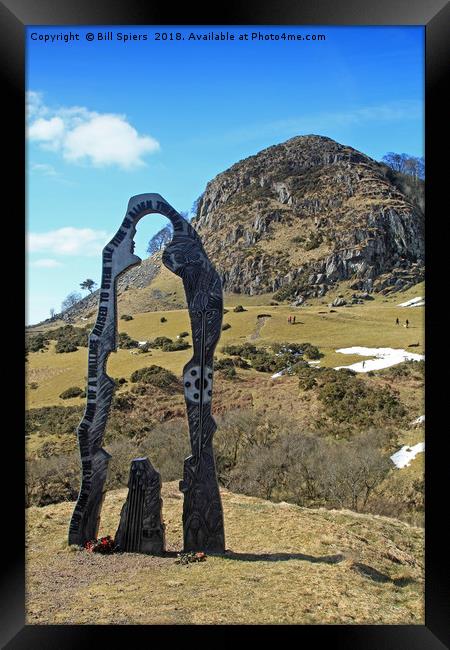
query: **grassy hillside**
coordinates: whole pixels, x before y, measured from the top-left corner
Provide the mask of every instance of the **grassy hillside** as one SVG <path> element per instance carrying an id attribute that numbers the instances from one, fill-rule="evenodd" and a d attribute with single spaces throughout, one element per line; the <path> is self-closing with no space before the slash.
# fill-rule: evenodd
<path id="1" fill-rule="evenodd" d="M 249 297 L 241 296 L 225 297 L 225 307 L 230 310 L 224 317 L 224 322 L 232 326 L 223 332 L 217 350 L 217 357 L 221 357 L 220 349 L 224 345 L 250 341 L 262 347 L 273 342 L 308 342 L 319 347 L 322 354 L 321 367 L 331 367 L 350 364 L 363 358 L 359 356 L 338 354 L 335 349 L 354 346 L 406 348 L 413 343 L 420 343 L 412 351 L 424 354 L 424 307 L 410 308 L 399 308 L 398 304 L 419 295 L 424 295 L 423 282 L 405 292 L 386 297 L 375 295 L 375 299 L 364 304 L 333 308 L 333 313 L 327 305 L 335 297 L 332 292 L 323 300 L 315 299 L 309 301 L 308 306 L 295 308 L 282 304 L 277 306 L 265 304 L 260 296 Z M 59 398 L 60 393 L 73 385 L 84 388 L 87 364 L 87 348 L 79 348 L 77 352 L 57 354 L 52 342 L 47 351 L 29 353 L 27 368 L 27 382 L 37 384 L 37 388 L 28 391 L 28 407 L 33 408 L 52 405 L 73 405 L 83 403 L 80 398 L 65 400 Z M 119 331 L 125 331 L 133 338 L 141 341 L 161 336 L 175 339 L 182 331 L 190 331 L 188 312 L 181 310 L 135 313 L 132 321 L 119 320 Z M 153 364 L 160 365 L 180 375 L 183 366 L 192 356 L 192 348 L 177 352 L 163 352 L 157 349 L 141 355 L 129 350 L 119 350 L 109 357 L 107 370 L 111 377 L 128 379 L 134 370 Z M 408 317 L 410 324 L 409 329 L 395 325 L 396 316 L 403 322 Z M 262 313 L 271 315 L 260 328 L 257 316 Z M 342 285 L 337 293 L 347 296 L 351 294 L 351 290 Z M 238 313 L 232 311 L 236 304 L 244 305 L 247 311 Z M 287 317 L 296 314 L 297 323 L 293 325 L 288 324 Z M 161 324 L 162 316 L 168 321 Z M 191 336 L 186 339 L 192 343 Z M 82 320 L 79 324 L 86 325 Z M 120 313 L 130 313 L 124 310 Z"/>
<path id="2" fill-rule="evenodd" d="M 221 557 L 208 557 L 204 563 L 177 565 L 175 551 L 181 550 L 181 519 L 182 499 L 175 482 L 163 485 L 164 517 L 167 528 L 167 556 L 160 558 L 136 554 L 98 555 L 66 547 L 67 527 L 74 504 L 69 502 L 27 510 L 27 624 L 262 624 L 266 623 L 321 624 L 423 624 L 423 531 L 392 519 L 348 512 L 306 509 L 284 503 L 275 503 L 222 491 L 224 509 L 227 553 Z M 108 492 L 103 508 L 100 535 L 115 533 L 126 490 Z"/>

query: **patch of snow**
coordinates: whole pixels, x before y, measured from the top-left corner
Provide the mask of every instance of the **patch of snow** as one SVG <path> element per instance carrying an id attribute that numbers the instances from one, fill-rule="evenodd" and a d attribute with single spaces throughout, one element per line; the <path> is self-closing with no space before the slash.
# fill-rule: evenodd
<path id="1" fill-rule="evenodd" d="M 424 306 L 425 304 L 425 299 L 422 297 L 417 297 L 402 303 L 396 306 L 403 307 L 407 307 Z"/>
<path id="2" fill-rule="evenodd" d="M 408 360 L 412 360 L 417 361 L 426 359 L 424 355 L 408 352 L 403 349 L 383 348 L 373 348 L 354 346 L 354 347 L 338 349 L 336 352 L 346 354 L 354 354 L 376 358 L 355 363 L 347 366 L 334 367 L 334 369 L 348 368 L 357 372 L 367 372 L 390 367 Z"/>
<path id="3" fill-rule="evenodd" d="M 417 424 L 421 424 L 425 422 L 425 415 L 422 415 L 417 418 L 410 424 L 414 425 Z"/>
<path id="4" fill-rule="evenodd" d="M 281 377 L 285 373 L 287 369 L 280 371 L 272 375 L 271 378 L 277 378 Z"/>
<path id="5" fill-rule="evenodd" d="M 409 466 L 411 461 L 416 457 L 418 453 L 421 453 L 425 451 L 425 442 L 421 442 L 411 447 L 407 446 L 403 446 L 399 451 L 393 454 L 390 458 L 399 470 L 400 469 Z"/>
<path id="6" fill-rule="evenodd" d="M 308 361 L 309 366 L 310 365 L 313 365 L 320 364 L 320 360 L 314 360 L 312 361 Z"/>
<path id="7" fill-rule="evenodd" d="M 138 345 L 141 347 L 147 343 L 147 341 L 138 341 Z"/>

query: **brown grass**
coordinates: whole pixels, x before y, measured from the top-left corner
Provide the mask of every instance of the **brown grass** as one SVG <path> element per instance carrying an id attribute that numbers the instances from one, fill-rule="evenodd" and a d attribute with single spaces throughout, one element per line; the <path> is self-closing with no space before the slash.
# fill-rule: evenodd
<path id="1" fill-rule="evenodd" d="M 209 624 L 266 623 L 322 624 L 423 624 L 423 531 L 392 519 L 341 511 L 310 510 L 283 503 L 273 503 L 224 491 L 223 498 L 228 553 L 221 557 L 209 557 L 201 564 L 177 565 L 173 556 L 159 558 L 135 554 L 96 555 L 66 547 L 68 521 L 74 504 L 68 503 L 27 509 L 27 624 Z M 175 482 L 163 485 L 164 514 L 167 530 L 167 548 L 172 551 L 181 550 L 181 519 L 182 499 Z M 126 489 L 108 493 L 105 501 L 100 534 L 114 535 Z"/>

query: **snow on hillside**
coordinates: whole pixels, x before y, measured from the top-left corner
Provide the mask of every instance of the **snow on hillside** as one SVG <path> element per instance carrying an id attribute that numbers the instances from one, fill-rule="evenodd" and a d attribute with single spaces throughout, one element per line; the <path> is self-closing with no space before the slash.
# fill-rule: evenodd
<path id="1" fill-rule="evenodd" d="M 400 363 L 404 361 L 411 360 L 417 361 L 426 359 L 424 355 L 408 352 L 403 349 L 383 348 L 374 348 L 355 346 L 353 347 L 337 349 L 336 352 L 344 354 L 353 354 L 370 357 L 376 357 L 373 359 L 369 359 L 346 366 L 339 366 L 334 369 L 347 368 L 359 372 L 366 372 L 383 369 Z"/>
<path id="2" fill-rule="evenodd" d="M 424 306 L 425 304 L 425 299 L 422 297 L 417 297 L 402 303 L 396 306 L 403 307 L 413 307 Z"/>
<path id="3" fill-rule="evenodd" d="M 418 453 L 421 453 L 425 451 L 425 442 L 421 442 L 411 447 L 407 446 L 404 446 L 390 457 L 391 459 L 398 469 L 404 468 L 409 466 L 411 461 L 416 457 Z"/>

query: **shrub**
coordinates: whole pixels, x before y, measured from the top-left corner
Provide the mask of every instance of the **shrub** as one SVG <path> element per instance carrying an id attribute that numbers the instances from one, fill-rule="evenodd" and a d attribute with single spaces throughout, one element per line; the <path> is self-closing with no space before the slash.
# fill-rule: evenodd
<path id="1" fill-rule="evenodd" d="M 322 237 L 320 234 L 316 233 L 310 233 L 308 238 L 304 244 L 304 248 L 306 251 L 314 249 L 318 247 L 322 242 Z"/>
<path id="2" fill-rule="evenodd" d="M 247 311 L 242 305 L 238 305 L 234 307 L 233 312 L 238 313 Z"/>
<path id="3" fill-rule="evenodd" d="M 159 337 L 155 337 L 154 341 L 150 342 L 150 347 L 155 348 L 161 348 L 165 345 L 173 343 L 173 340 L 167 337 L 163 336 Z"/>
<path id="4" fill-rule="evenodd" d="M 51 406 L 31 409 L 26 411 L 25 428 L 26 435 L 35 434 L 39 433 L 44 435 L 51 434 L 63 435 L 66 434 L 73 434 L 77 427 L 81 419 L 83 411 L 83 406 Z"/>
<path id="5" fill-rule="evenodd" d="M 48 342 L 48 338 L 47 338 L 42 334 L 37 334 L 37 335 L 29 337 L 26 340 L 25 346 L 26 352 L 37 352 L 41 350 L 45 350 Z"/>
<path id="6" fill-rule="evenodd" d="M 68 399 L 78 397 L 85 397 L 85 391 L 78 387 L 74 386 L 69 388 L 62 392 L 59 396 L 62 399 Z"/>
<path id="7" fill-rule="evenodd" d="M 226 358 L 224 358 L 219 360 L 214 363 L 214 366 L 215 370 L 221 370 L 226 369 L 232 367 L 234 367 L 234 360 L 230 357 Z"/>
<path id="8" fill-rule="evenodd" d="M 177 378 L 173 373 L 166 369 L 156 365 L 152 365 L 150 366 L 139 369 L 133 372 L 130 378 L 131 382 L 135 383 L 148 384 L 163 388 L 167 387 L 175 383 L 179 383 Z"/>
<path id="9" fill-rule="evenodd" d="M 58 340 L 55 347 L 55 352 L 58 353 L 67 353 L 74 352 L 78 350 L 78 347 L 73 343 L 69 341 L 65 340 Z"/>
<path id="10" fill-rule="evenodd" d="M 56 352 L 67 352 L 74 351 L 79 347 L 87 347 L 89 334 L 87 327 L 81 328 L 70 325 L 65 325 L 48 332 L 48 338 L 56 340 Z"/>
<path id="11" fill-rule="evenodd" d="M 251 354 L 255 354 L 257 352 L 257 348 L 253 344 L 247 343 L 237 345 L 227 345 L 222 347 L 221 350 L 222 353 L 231 355 L 232 356 L 242 356 L 248 358 Z"/>
<path id="12" fill-rule="evenodd" d="M 227 330 L 231 328 L 231 325 L 228 323 L 224 323 L 222 326 L 222 331 L 223 331 Z"/>
<path id="13" fill-rule="evenodd" d="M 189 332 L 185 331 L 181 332 L 178 336 L 181 338 L 184 338 L 189 336 Z"/>
<path id="14" fill-rule="evenodd" d="M 29 388 L 33 390 L 37 389 L 38 387 L 38 383 L 36 382 L 32 382 L 29 384 Z"/>
<path id="15" fill-rule="evenodd" d="M 126 392 L 120 395 L 116 395 L 113 400 L 112 407 L 117 410 L 121 412 L 128 412 L 132 411 L 135 405 L 135 397 L 130 392 Z"/>
<path id="16" fill-rule="evenodd" d="M 120 318 L 125 321 L 129 321 L 133 320 L 133 316 L 127 314 L 123 314 Z"/>
<path id="17" fill-rule="evenodd" d="M 235 379 L 238 376 L 234 367 L 226 367 L 221 370 L 219 370 L 220 373 L 223 378 L 231 380 Z"/>
<path id="18" fill-rule="evenodd" d="M 160 322 L 163 323 L 167 322 L 167 318 L 165 318 L 164 316 L 160 318 Z"/>
<path id="19" fill-rule="evenodd" d="M 186 341 L 182 340 L 178 340 L 168 343 L 164 343 L 161 347 L 162 351 L 166 352 L 177 351 L 178 351 L 190 348 L 192 346 Z"/>
<path id="20" fill-rule="evenodd" d="M 318 396 L 325 408 L 327 415 L 338 422 L 351 422 L 355 424 L 364 425 L 374 424 L 376 416 L 380 417 L 399 420 L 406 415 L 406 411 L 399 399 L 397 394 L 387 387 L 378 388 L 369 386 L 363 379 L 351 374 L 335 371 L 334 375 L 329 372 L 327 381 L 320 387 Z"/>
<path id="21" fill-rule="evenodd" d="M 138 348 L 139 346 L 138 341 L 133 339 L 125 332 L 120 332 L 118 336 L 118 340 L 117 344 L 119 349 L 127 349 Z"/>

